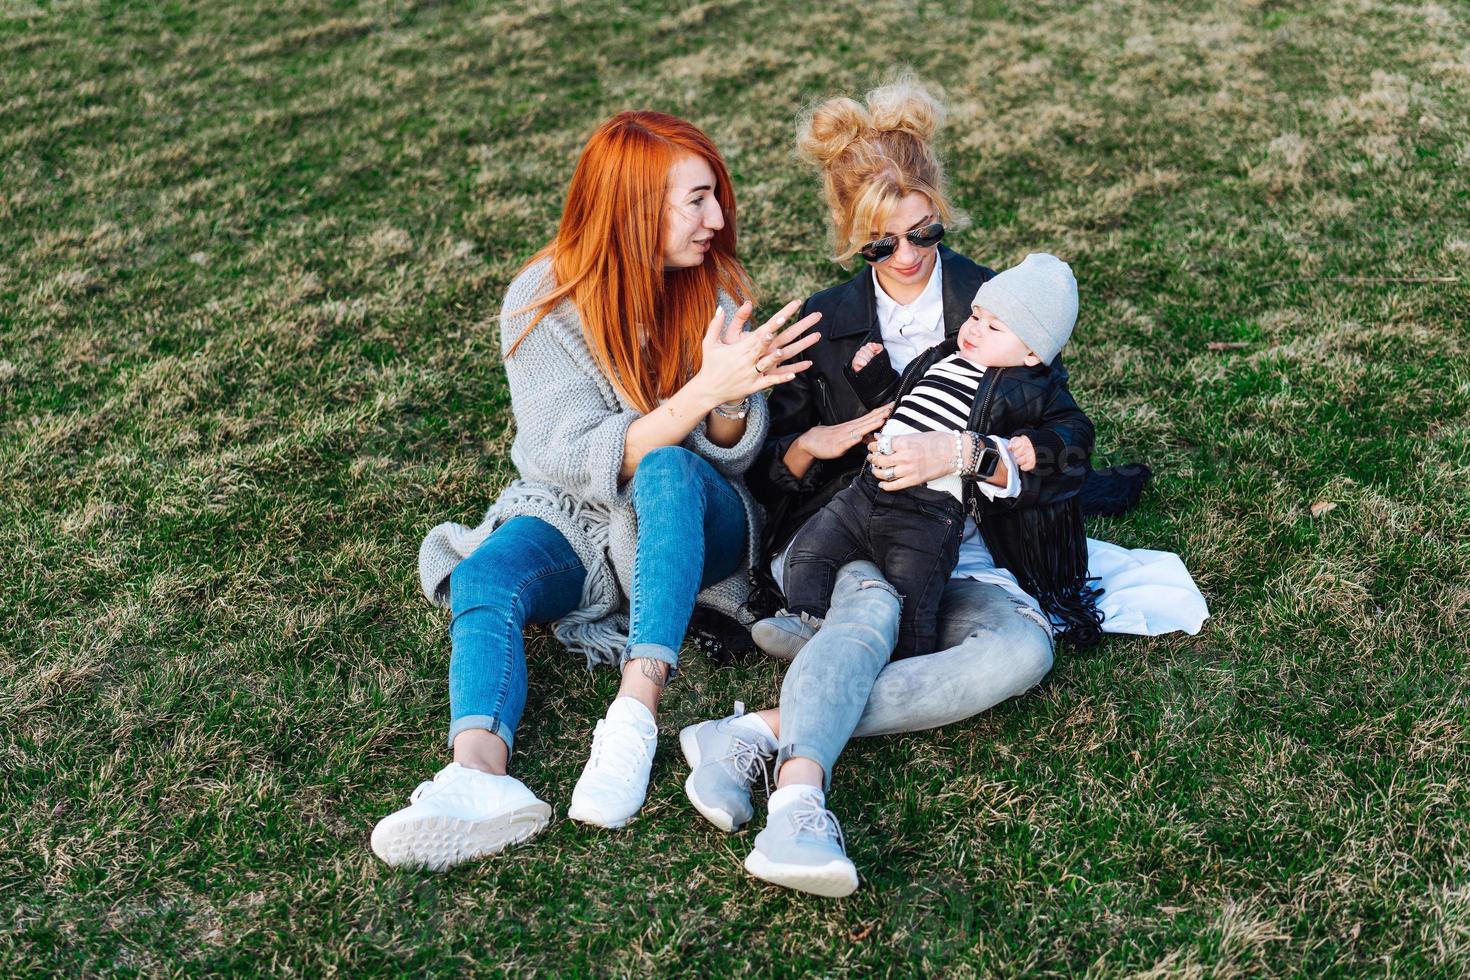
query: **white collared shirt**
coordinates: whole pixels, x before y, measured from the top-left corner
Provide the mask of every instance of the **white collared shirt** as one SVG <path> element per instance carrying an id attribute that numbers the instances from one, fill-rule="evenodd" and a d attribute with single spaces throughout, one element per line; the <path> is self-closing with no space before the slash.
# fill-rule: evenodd
<path id="1" fill-rule="evenodd" d="M 945 340 L 945 329 L 942 284 L 942 265 L 937 256 L 923 292 L 910 304 L 899 304 L 885 292 L 874 269 L 872 273 L 881 338 L 894 370 L 901 372 L 916 356 Z"/>

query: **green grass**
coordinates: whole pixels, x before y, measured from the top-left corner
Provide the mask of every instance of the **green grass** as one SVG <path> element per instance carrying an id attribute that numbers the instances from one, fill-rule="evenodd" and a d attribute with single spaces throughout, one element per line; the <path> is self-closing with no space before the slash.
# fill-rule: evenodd
<path id="1" fill-rule="evenodd" d="M 625 974 L 1463 975 L 1470 967 L 1470 717 L 1465 676 L 1470 599 L 1470 178 L 1470 15 L 1463 4 L 1034 2 L 588 4 L 40 2 L 0 3 L 0 705 L 0 974 L 483 972 Z M 992 266 L 1048 249 L 1074 263 L 1084 302 L 1070 358 L 1075 392 L 1098 424 L 1102 461 L 1147 460 L 1158 478 L 1136 512 L 1097 524 L 1096 537 L 1181 553 L 1215 613 L 1199 637 L 1115 638 L 1087 653 L 1064 652 L 1039 690 L 964 724 L 850 746 L 832 798 L 865 881 L 848 901 L 815 900 L 757 885 L 739 867 L 752 835 L 721 836 L 686 804 L 672 733 L 690 721 L 775 699 L 781 671 L 765 661 L 719 671 L 692 655 L 668 697 L 648 808 L 629 831 L 597 832 L 559 820 L 531 845 L 441 877 L 388 871 L 367 849 L 369 828 L 445 760 L 447 619 L 418 595 L 414 559 L 421 534 L 443 519 L 473 522 L 510 477 L 508 400 L 492 318 L 513 272 L 552 232 L 576 152 L 596 121 L 626 106 L 672 110 L 707 128 L 737 178 L 743 253 L 768 309 L 846 276 L 828 260 L 816 182 L 793 158 L 793 116 L 807 100 L 863 88 L 902 62 L 940 88 L 952 112 L 945 143 L 956 197 L 973 221 L 952 242 Z M 563 814 L 594 723 L 616 686 L 538 632 L 517 773 Z"/>

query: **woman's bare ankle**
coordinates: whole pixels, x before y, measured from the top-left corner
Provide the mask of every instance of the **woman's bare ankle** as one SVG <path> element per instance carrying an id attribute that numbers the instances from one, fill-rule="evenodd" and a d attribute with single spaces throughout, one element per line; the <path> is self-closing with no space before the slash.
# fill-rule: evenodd
<path id="1" fill-rule="evenodd" d="M 643 704 L 656 719 L 663 690 L 668 683 L 669 665 L 665 661 L 648 658 L 635 658 L 629 660 L 623 667 L 618 697 L 631 697 Z"/>
<path id="2" fill-rule="evenodd" d="M 484 729 L 468 729 L 456 735 L 453 745 L 454 762 L 464 767 L 499 775 L 506 775 L 509 751 L 507 744 L 502 738 Z"/>
<path id="3" fill-rule="evenodd" d="M 762 709 L 756 713 L 769 727 L 773 735 L 779 740 L 780 734 L 780 712 L 779 708 Z"/>
<path id="4" fill-rule="evenodd" d="M 807 785 L 821 789 L 824 785 L 824 774 L 822 766 L 813 760 L 798 756 L 793 756 L 782 765 L 777 775 L 777 788 L 783 788 L 794 785 Z"/>

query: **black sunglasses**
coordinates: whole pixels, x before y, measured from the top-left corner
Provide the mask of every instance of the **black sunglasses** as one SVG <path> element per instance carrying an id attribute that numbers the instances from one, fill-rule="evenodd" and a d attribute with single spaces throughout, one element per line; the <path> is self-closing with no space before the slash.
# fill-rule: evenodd
<path id="1" fill-rule="evenodd" d="M 894 235 L 869 242 L 857 250 L 859 255 L 869 262 L 878 263 L 888 259 L 897 250 L 899 236 Z M 937 245 L 943 238 L 945 231 L 944 223 L 936 222 L 902 234 L 916 248 L 928 248 Z"/>

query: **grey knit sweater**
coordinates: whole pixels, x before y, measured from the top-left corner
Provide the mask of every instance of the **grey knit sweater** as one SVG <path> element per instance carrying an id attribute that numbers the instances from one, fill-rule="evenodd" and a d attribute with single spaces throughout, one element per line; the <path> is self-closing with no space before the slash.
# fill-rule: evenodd
<path id="1" fill-rule="evenodd" d="M 582 334 L 579 315 L 570 300 L 563 300 L 532 330 L 513 356 L 504 360 L 517 431 L 510 454 L 520 478 L 511 482 L 474 528 L 448 521 L 431 529 L 419 547 L 419 575 L 423 593 L 434 605 L 449 606 L 449 573 L 497 527 L 516 516 L 532 515 L 555 527 L 573 547 L 587 572 L 580 608 L 552 624 L 554 634 L 567 648 L 584 653 L 589 664 L 617 663 L 627 642 L 628 605 L 637 543 L 637 522 L 631 499 L 631 484 L 618 486 L 627 429 L 641 414 L 621 399 L 596 364 Z M 701 591 L 696 602 L 743 621 L 739 608 L 748 596 L 746 572 L 759 553 L 761 512 L 741 477 L 754 459 L 767 433 L 768 415 L 764 395 L 752 396 L 745 434 L 735 447 L 719 447 L 708 439 L 703 419 L 681 445 L 708 460 L 735 488 L 745 505 L 748 535 L 746 560 L 736 574 Z M 522 332 L 535 314 L 509 316 L 552 288 L 551 261 L 545 258 L 523 271 L 508 287 L 500 320 L 502 354 Z M 733 315 L 734 303 L 722 293 L 719 304 Z"/>

